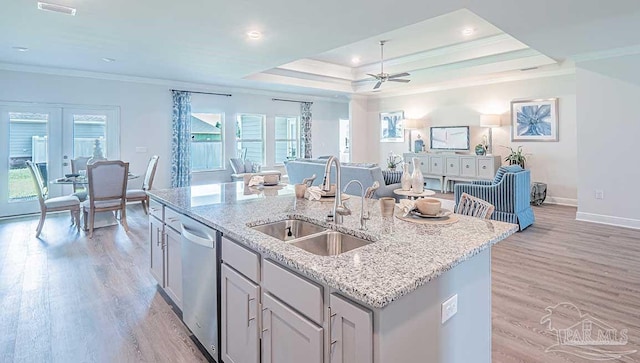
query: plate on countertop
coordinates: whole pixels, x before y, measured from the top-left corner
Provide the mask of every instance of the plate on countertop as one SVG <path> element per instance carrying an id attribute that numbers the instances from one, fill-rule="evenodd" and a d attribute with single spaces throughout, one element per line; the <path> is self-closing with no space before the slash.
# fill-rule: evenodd
<path id="1" fill-rule="evenodd" d="M 447 217 L 453 213 L 451 211 L 447 209 L 441 208 L 438 214 L 434 215 L 430 215 L 422 214 L 417 210 L 414 210 L 410 211 L 410 214 L 421 218 L 440 218 Z"/>

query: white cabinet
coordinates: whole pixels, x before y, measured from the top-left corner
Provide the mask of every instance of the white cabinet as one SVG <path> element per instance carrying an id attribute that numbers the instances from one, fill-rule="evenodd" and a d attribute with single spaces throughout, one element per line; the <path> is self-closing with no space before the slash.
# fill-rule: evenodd
<path id="1" fill-rule="evenodd" d="M 180 233 L 170 227 L 160 217 L 166 217 L 163 211 L 163 206 L 156 202 L 150 204 L 149 229 L 150 253 L 150 272 L 155 279 L 175 304 L 178 308 L 182 309 L 182 269 L 181 246 L 181 238 Z"/>
<path id="2" fill-rule="evenodd" d="M 477 175 L 476 170 L 476 158 L 474 157 L 460 157 L 460 173 L 459 175 L 467 177 L 474 177 Z"/>
<path id="3" fill-rule="evenodd" d="M 168 226 L 165 226 L 164 238 L 165 254 L 164 268 L 165 276 L 165 291 L 176 305 L 182 310 L 182 268 L 181 245 L 181 235 L 179 233 Z"/>
<path id="4" fill-rule="evenodd" d="M 362 308 L 335 294 L 331 294 L 329 304 L 330 317 L 329 332 L 331 345 L 330 350 L 330 363 L 371 363 L 373 360 L 373 340 L 372 315 L 371 311 Z"/>
<path id="5" fill-rule="evenodd" d="M 446 169 L 445 175 L 459 175 L 460 173 L 460 158 L 456 156 L 452 156 L 454 157 L 446 157 L 446 166 L 445 171 Z"/>
<path id="6" fill-rule="evenodd" d="M 440 175 L 444 175 L 444 160 L 442 156 L 434 156 L 432 155 L 428 157 L 429 161 L 429 174 Z"/>
<path id="7" fill-rule="evenodd" d="M 263 321 L 262 344 L 262 363 L 323 363 L 323 329 L 277 300 L 268 294 L 262 294 L 263 308 L 262 317 Z"/>
<path id="8" fill-rule="evenodd" d="M 493 179 L 497 170 L 497 167 L 495 167 L 495 160 L 489 156 L 484 158 L 478 158 L 477 163 L 477 172 L 479 177 L 483 179 Z M 498 162 L 498 168 L 499 166 L 499 160 Z"/>
<path id="9" fill-rule="evenodd" d="M 150 252 L 150 272 L 161 287 L 164 287 L 164 250 L 163 227 L 163 223 L 152 215 L 149 218 Z"/>
<path id="10" fill-rule="evenodd" d="M 412 160 L 414 157 L 419 159 L 425 179 L 436 179 L 440 181 L 442 192 L 446 192 L 450 183 L 457 181 L 486 180 L 491 180 L 500 166 L 500 156 L 455 155 L 428 153 L 404 153 L 404 160 Z"/>
<path id="11" fill-rule="evenodd" d="M 221 304 L 221 321 L 222 343 L 221 353 L 223 361 L 227 363 L 259 363 L 259 342 L 258 320 L 259 308 L 259 287 L 238 273 L 224 263 L 221 267 Z"/>

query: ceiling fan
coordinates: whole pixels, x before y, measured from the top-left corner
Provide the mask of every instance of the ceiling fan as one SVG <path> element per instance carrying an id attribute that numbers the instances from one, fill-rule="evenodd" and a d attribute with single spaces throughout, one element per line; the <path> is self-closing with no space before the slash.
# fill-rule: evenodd
<path id="1" fill-rule="evenodd" d="M 411 81 L 407 79 L 400 79 L 400 77 L 405 77 L 411 75 L 406 72 L 401 73 L 393 74 L 384 73 L 383 62 L 384 64 L 384 45 L 387 41 L 382 40 L 379 42 L 381 49 L 381 72 L 377 74 L 366 74 L 374 78 L 377 82 L 374 87 L 373 90 L 379 89 L 382 84 L 387 81 L 396 82 L 407 83 Z"/>

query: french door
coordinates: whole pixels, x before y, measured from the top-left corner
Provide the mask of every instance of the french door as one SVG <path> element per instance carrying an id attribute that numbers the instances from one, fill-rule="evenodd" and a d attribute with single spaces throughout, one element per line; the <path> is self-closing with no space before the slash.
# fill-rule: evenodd
<path id="1" fill-rule="evenodd" d="M 71 187 L 50 183 L 55 179 L 63 177 L 65 173 L 70 173 L 70 159 L 81 156 L 91 156 L 96 143 L 103 149 L 105 157 L 113 159 L 119 158 L 118 108 L 83 108 L 59 106 L 7 103 L 0 103 L 0 217 L 19 215 L 39 212 L 39 206 L 35 184 L 26 165 L 26 161 L 32 161 L 38 167 L 49 189 L 49 198 L 71 193 Z"/>

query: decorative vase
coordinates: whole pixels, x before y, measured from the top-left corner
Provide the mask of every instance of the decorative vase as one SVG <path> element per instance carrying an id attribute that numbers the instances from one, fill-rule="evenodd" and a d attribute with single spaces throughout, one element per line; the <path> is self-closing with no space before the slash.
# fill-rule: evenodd
<path id="1" fill-rule="evenodd" d="M 413 158 L 413 173 L 411 179 L 411 188 L 414 193 L 422 193 L 424 190 L 424 180 L 423 175 L 420 169 L 420 162 L 419 158 Z"/>
<path id="2" fill-rule="evenodd" d="M 479 144 L 475 147 L 475 151 L 476 155 L 477 155 L 481 156 L 485 154 L 486 150 L 484 146 L 485 145 Z"/>
<path id="3" fill-rule="evenodd" d="M 404 191 L 408 191 L 411 189 L 412 185 L 412 176 L 410 172 L 409 171 L 409 165 L 408 163 L 404 163 L 403 168 L 403 172 L 401 178 L 401 189 Z"/>

